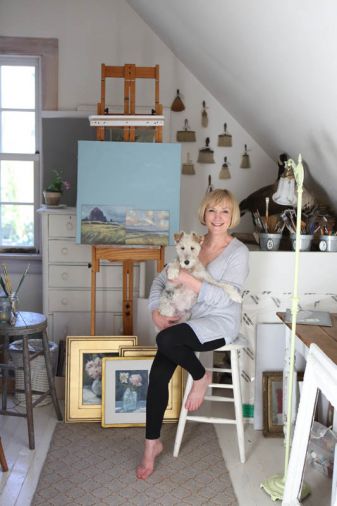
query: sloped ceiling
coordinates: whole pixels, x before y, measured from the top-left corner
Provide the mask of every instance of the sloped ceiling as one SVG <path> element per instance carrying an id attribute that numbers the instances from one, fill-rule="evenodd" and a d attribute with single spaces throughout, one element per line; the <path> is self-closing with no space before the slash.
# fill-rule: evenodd
<path id="1" fill-rule="evenodd" d="M 275 161 L 281 152 L 286 152 L 295 160 L 300 152 L 305 162 L 305 185 L 315 192 L 316 196 L 332 204 L 337 210 L 337 66 L 336 61 L 337 31 L 335 27 L 337 19 L 337 3 L 333 0 L 325 0 L 319 3 L 315 0 L 150 0 L 127 0 L 129 4 L 185 65 L 213 95 L 237 120 Z"/>

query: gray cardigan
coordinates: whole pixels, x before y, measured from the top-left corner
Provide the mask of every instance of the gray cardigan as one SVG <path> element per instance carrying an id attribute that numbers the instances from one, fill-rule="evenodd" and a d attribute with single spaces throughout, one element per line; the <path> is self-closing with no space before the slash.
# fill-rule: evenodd
<path id="1" fill-rule="evenodd" d="M 201 343 L 203 343 L 224 337 L 227 344 L 233 341 L 239 333 L 241 318 L 241 304 L 232 301 L 223 289 L 212 285 L 203 281 L 197 300 L 193 307 L 191 318 L 186 322 L 194 331 Z M 241 292 L 245 280 L 248 274 L 248 248 L 238 239 L 234 238 L 213 261 L 207 265 L 207 270 L 215 280 L 228 283 L 234 286 Z M 149 298 L 149 309 L 152 311 L 159 307 L 159 303 L 160 295 L 166 283 L 167 277 L 165 268 L 154 280 L 151 287 Z"/>

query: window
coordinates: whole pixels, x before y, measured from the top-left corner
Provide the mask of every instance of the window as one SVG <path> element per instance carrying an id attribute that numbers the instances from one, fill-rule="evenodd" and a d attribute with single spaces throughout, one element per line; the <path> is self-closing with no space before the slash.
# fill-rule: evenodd
<path id="1" fill-rule="evenodd" d="M 22 248 L 29 250 L 37 250 L 38 246 L 37 224 L 35 219 L 37 206 L 39 202 L 40 148 L 40 66 L 39 57 L 19 56 L 0 56 L 0 251 L 15 251 Z"/>

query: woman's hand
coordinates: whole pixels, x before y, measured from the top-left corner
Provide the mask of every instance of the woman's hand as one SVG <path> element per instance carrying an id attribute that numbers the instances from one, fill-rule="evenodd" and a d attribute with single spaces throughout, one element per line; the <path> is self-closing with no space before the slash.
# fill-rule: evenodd
<path id="1" fill-rule="evenodd" d="M 162 330 L 175 324 L 180 320 L 181 316 L 176 316 L 168 317 L 161 315 L 157 309 L 153 311 L 152 312 L 152 319 L 156 327 Z"/>
<path id="2" fill-rule="evenodd" d="M 174 284 L 175 285 L 183 284 L 187 287 L 194 291 L 197 295 L 198 294 L 201 288 L 202 282 L 196 278 L 186 270 L 184 269 L 180 269 L 178 276 L 171 280 L 170 278 L 170 283 Z"/>

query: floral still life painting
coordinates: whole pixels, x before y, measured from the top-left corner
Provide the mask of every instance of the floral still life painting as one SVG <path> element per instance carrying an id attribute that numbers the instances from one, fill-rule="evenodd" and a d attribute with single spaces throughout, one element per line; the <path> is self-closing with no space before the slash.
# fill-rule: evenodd
<path id="1" fill-rule="evenodd" d="M 169 237 L 169 230 L 170 226 L 169 211 L 165 210 L 136 209 L 129 207 L 122 207 L 106 205 L 85 205 L 83 204 L 81 208 L 81 244 L 103 244 L 138 245 L 168 246 Z"/>
<path id="2" fill-rule="evenodd" d="M 115 408 L 116 413 L 121 412 L 135 412 L 133 411 L 145 412 L 146 408 L 146 398 L 148 383 L 148 371 L 143 371 L 139 370 L 135 371 L 125 371 L 120 370 L 116 371 L 115 384 L 116 391 L 115 398 L 116 399 Z"/>
<path id="3" fill-rule="evenodd" d="M 122 346 L 128 346 L 132 347 L 137 345 L 137 336 L 67 336 L 66 341 L 66 366 L 65 389 L 65 420 L 68 424 L 70 422 L 89 421 L 97 421 L 101 420 L 102 412 L 102 364 L 105 357 L 114 357 L 119 355 L 119 348 Z"/>
<path id="4" fill-rule="evenodd" d="M 136 357 L 132 358 L 116 357 L 103 358 L 103 363 L 102 380 L 103 384 L 102 397 L 102 426 L 107 427 L 144 425 L 146 413 L 146 401 L 150 370 L 154 358 Z"/>
<path id="5" fill-rule="evenodd" d="M 83 404 L 101 404 L 102 390 L 102 358 L 105 356 L 118 356 L 118 352 L 113 353 L 99 354 L 83 353 Z"/>

